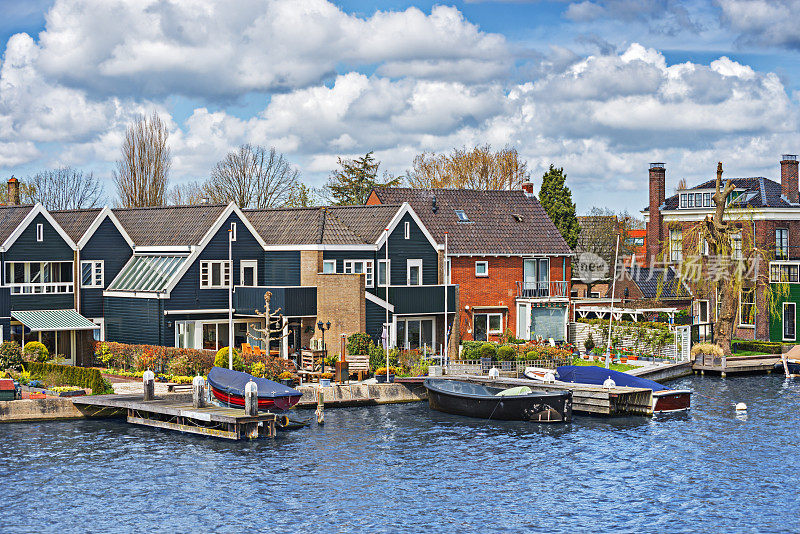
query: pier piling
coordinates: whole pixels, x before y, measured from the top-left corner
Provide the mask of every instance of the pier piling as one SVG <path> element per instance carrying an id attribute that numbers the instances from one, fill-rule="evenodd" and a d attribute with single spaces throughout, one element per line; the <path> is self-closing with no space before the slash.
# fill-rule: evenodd
<path id="1" fill-rule="evenodd" d="M 155 377 L 154 373 L 149 369 L 143 373 L 143 401 L 150 401 L 154 399 L 155 387 L 154 383 Z"/>

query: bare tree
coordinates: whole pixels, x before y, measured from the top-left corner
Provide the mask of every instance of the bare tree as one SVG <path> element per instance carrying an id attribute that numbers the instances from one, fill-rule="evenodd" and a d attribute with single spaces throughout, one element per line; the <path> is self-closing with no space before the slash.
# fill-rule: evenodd
<path id="1" fill-rule="evenodd" d="M 29 199 L 33 202 L 40 202 L 47 210 L 64 210 L 96 207 L 102 202 L 103 188 L 100 180 L 95 178 L 91 172 L 87 173 L 65 166 L 53 170 L 41 171 L 26 180 L 29 187 Z"/>
<path id="2" fill-rule="evenodd" d="M 118 190 L 121 206 L 126 207 L 159 206 L 166 203 L 168 176 L 171 165 L 171 152 L 167 144 L 169 133 L 165 124 L 155 111 L 150 117 L 140 116 L 128 127 L 122 146 L 122 158 L 117 162 L 113 177 Z"/>
<path id="3" fill-rule="evenodd" d="M 272 293 L 268 291 L 264 294 L 265 306 L 263 311 L 256 310 L 256 315 L 260 317 L 264 320 L 264 328 L 252 328 L 253 337 L 261 342 L 265 346 L 268 355 L 271 341 L 279 341 L 288 336 L 288 332 L 284 333 L 283 329 L 285 320 L 280 308 L 273 311 L 270 308 Z"/>
<path id="4" fill-rule="evenodd" d="M 168 197 L 169 204 L 176 205 L 195 205 L 203 203 L 203 199 L 207 199 L 208 196 L 204 189 L 204 185 L 198 182 L 194 181 L 181 184 L 176 184 L 169 190 Z"/>
<path id="5" fill-rule="evenodd" d="M 407 172 L 406 179 L 411 186 L 417 188 L 461 188 L 491 190 L 516 189 L 520 187 L 521 183 L 529 180 L 530 176 L 526 162 L 520 159 L 516 149 L 506 147 L 498 151 L 492 151 L 490 144 L 469 149 L 456 149 L 450 154 L 423 153 L 415 157 L 412 171 Z"/>
<path id="6" fill-rule="evenodd" d="M 233 201 L 241 207 L 261 209 L 285 205 L 297 185 L 299 173 L 286 159 L 283 154 L 278 153 L 275 148 L 267 148 L 257 145 L 245 144 L 228 153 L 226 157 L 215 165 L 210 178 L 203 188 L 213 202 L 226 203 Z"/>

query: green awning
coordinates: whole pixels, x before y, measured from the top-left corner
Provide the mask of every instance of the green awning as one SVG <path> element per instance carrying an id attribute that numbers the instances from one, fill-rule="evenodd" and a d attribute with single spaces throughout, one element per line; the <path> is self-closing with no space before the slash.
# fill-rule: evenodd
<path id="1" fill-rule="evenodd" d="M 82 330 L 91 330 L 98 329 L 101 327 L 81 315 L 75 309 L 64 309 L 60 310 L 15 311 L 9 312 L 12 318 L 19 321 L 33 332 L 40 331 L 59 331 Z"/>

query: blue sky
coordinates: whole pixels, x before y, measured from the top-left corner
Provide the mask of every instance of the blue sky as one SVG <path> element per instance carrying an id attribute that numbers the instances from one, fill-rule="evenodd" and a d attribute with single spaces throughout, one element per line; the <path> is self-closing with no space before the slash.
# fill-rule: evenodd
<path id="1" fill-rule="evenodd" d="M 308 185 L 320 186 L 339 156 L 352 157 L 373 150 L 389 172 L 403 175 L 419 152 L 441 152 L 478 144 L 516 147 L 528 163 L 536 188 L 550 162 L 564 167 L 580 213 L 596 205 L 634 212 L 646 204 L 647 162 L 666 161 L 668 190 L 684 177 L 690 182 L 711 178 L 717 160 L 723 160 L 728 176 L 761 175 L 777 179 L 780 154 L 800 152 L 798 101 L 800 86 L 800 27 L 794 23 L 800 0 L 716 0 L 681 2 L 676 0 L 480 1 L 457 2 L 282 0 L 209 0 L 201 4 L 156 0 L 99 0 L 0 2 L 0 175 L 24 177 L 42 169 L 68 164 L 103 177 L 109 202 L 116 196 L 110 177 L 126 125 L 139 113 L 159 112 L 171 124 L 172 183 L 206 179 L 212 166 L 235 146 L 247 142 L 277 147 L 297 166 Z"/>

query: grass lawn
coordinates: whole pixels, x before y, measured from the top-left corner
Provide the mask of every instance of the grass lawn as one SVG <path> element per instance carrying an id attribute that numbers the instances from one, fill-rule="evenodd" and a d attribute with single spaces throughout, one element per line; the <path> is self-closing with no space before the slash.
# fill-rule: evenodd
<path id="1" fill-rule="evenodd" d="M 592 365 L 601 367 L 605 367 L 605 363 L 597 361 L 589 361 L 579 358 L 575 358 L 572 363 L 573 365 L 580 366 L 588 366 Z M 629 370 L 637 368 L 637 366 L 625 364 L 614 364 L 612 363 L 610 367 L 611 369 L 616 371 L 625 372 Z"/>

